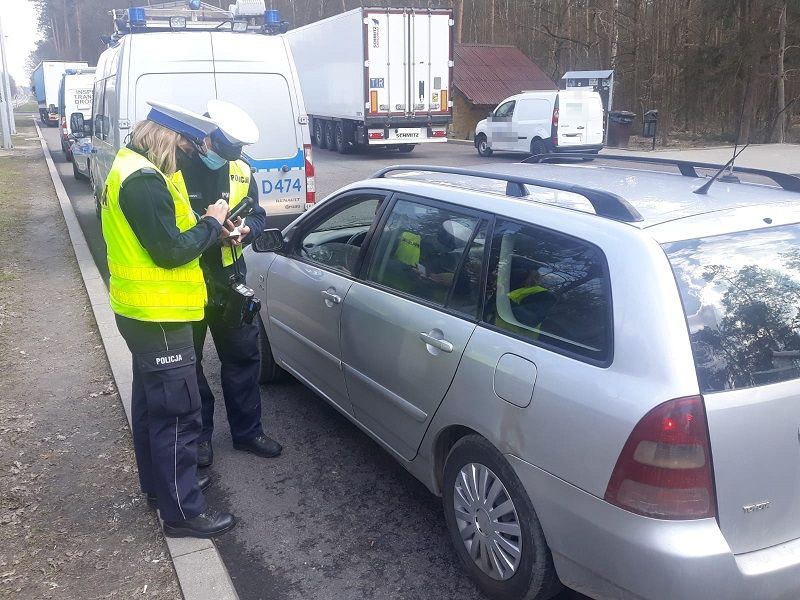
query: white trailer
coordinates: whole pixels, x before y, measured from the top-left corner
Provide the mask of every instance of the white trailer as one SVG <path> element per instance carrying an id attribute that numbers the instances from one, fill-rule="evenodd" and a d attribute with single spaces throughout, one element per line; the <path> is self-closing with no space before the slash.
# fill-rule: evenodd
<path id="1" fill-rule="evenodd" d="M 67 69 L 83 69 L 88 68 L 88 62 L 43 61 L 33 71 L 31 77 L 33 86 L 37 101 L 42 124 L 49 126 L 56 126 L 59 121 L 59 91 L 62 77 Z"/>
<path id="2" fill-rule="evenodd" d="M 385 9 L 359 8 L 288 32 L 286 36 L 292 49 L 312 129 L 312 140 L 320 147 L 345 153 L 357 146 L 394 146 L 403 151 L 412 151 L 415 144 L 446 141 L 446 127 L 452 120 L 451 86 L 453 62 L 453 26 L 452 11 L 448 9 Z"/>

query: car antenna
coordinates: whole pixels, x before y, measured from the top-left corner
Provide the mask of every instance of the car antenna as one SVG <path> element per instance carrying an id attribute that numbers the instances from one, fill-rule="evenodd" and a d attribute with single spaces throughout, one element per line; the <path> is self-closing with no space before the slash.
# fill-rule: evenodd
<path id="1" fill-rule="evenodd" d="M 730 176 L 737 181 L 739 180 L 733 174 L 734 163 L 737 157 L 749 147 L 751 141 L 749 140 L 741 149 L 737 151 L 738 144 L 734 149 L 734 154 L 728 162 L 704 184 L 695 190 L 694 193 L 703 195 L 707 194 L 708 190 L 726 169 L 730 168 Z M 782 108 L 774 117 L 767 131 L 771 132 L 778 117 L 798 100 L 798 97 L 795 97 Z M 738 135 L 737 140 L 738 143 Z"/>

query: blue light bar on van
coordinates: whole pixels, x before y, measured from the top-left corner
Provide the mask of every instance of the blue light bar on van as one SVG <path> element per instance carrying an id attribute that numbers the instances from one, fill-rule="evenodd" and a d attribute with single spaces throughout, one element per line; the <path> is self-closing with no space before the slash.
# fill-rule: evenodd
<path id="1" fill-rule="evenodd" d="M 278 10 L 266 10 L 264 14 L 265 25 L 270 26 L 279 26 L 281 23 L 280 14 Z"/>
<path id="2" fill-rule="evenodd" d="M 146 26 L 146 15 L 144 7 L 132 7 L 128 9 L 128 17 L 129 25 L 132 26 L 140 27 Z"/>

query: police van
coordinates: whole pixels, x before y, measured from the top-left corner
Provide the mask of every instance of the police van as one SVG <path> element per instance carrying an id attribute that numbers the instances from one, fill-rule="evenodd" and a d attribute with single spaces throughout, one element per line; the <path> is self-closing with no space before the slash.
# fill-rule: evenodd
<path id="1" fill-rule="evenodd" d="M 246 111 L 259 126 L 260 136 L 258 143 L 244 147 L 243 159 L 251 166 L 259 191 L 259 203 L 267 212 L 267 227 L 284 227 L 315 202 L 314 172 L 307 116 L 291 51 L 282 33 L 285 29 L 276 11 L 264 11 L 264 0 L 249 0 L 243 5 L 249 9 L 260 4 L 256 15 L 232 4 L 229 12 L 195 0 L 187 0 L 184 7 L 182 2 L 170 2 L 163 8 L 149 6 L 112 11 L 116 32 L 99 59 L 95 74 L 92 119 L 92 154 L 90 173 L 97 203 L 101 200 L 105 180 L 117 151 L 127 143 L 134 124 L 148 116 L 148 100 L 172 103 L 203 114 L 208 100 L 215 98 L 232 102 Z"/>

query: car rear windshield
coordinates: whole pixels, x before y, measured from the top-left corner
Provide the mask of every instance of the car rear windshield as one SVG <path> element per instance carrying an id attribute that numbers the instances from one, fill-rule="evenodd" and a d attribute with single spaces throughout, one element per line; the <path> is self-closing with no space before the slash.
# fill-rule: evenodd
<path id="1" fill-rule="evenodd" d="M 671 263 L 680 291 L 689 329 L 691 345 L 701 391 L 708 392 L 738 389 L 800 378 L 800 225 L 794 224 L 664 244 L 664 248 Z"/>

